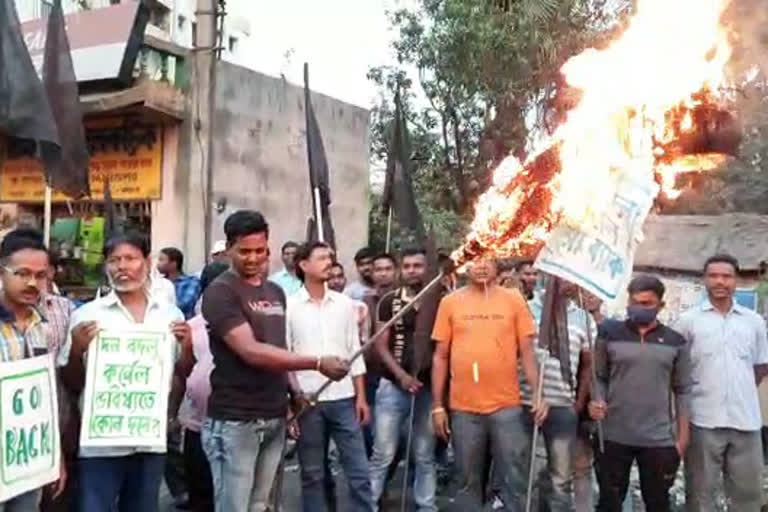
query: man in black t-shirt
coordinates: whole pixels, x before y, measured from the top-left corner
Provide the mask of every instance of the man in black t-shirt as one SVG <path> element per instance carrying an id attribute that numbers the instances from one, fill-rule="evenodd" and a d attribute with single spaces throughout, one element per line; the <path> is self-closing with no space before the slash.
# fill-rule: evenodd
<path id="1" fill-rule="evenodd" d="M 413 449 L 415 464 L 414 497 L 418 511 L 436 511 L 435 496 L 436 492 L 435 437 L 431 422 L 431 394 L 429 379 L 433 348 L 430 339 L 427 347 L 416 346 L 414 335 L 419 308 L 417 304 L 376 341 L 376 348 L 383 367 L 383 374 L 376 394 L 375 411 L 375 437 L 373 453 L 370 463 L 373 498 L 377 503 L 383 494 L 389 467 L 396 455 L 402 425 L 409 420 L 411 401 L 414 400 L 413 423 Z M 387 322 L 408 304 L 424 285 L 427 267 L 426 252 L 421 249 L 404 250 L 401 261 L 401 278 L 403 286 L 392 291 L 384 296 L 379 305 L 379 322 Z"/>
<path id="2" fill-rule="evenodd" d="M 211 375 L 211 393 L 208 405 L 208 418 L 205 422 L 202 434 L 203 447 L 209 460 L 214 481 L 216 512 L 262 512 L 267 509 L 270 492 L 283 454 L 288 406 L 289 382 L 287 372 L 299 370 L 316 370 L 335 380 L 344 378 L 350 365 L 336 357 L 314 357 L 297 355 L 286 350 L 285 319 L 286 296 L 280 287 L 266 280 L 266 270 L 269 260 L 268 237 L 269 229 L 264 217 L 259 212 L 243 210 L 234 213 L 226 221 L 224 227 L 232 267 L 207 287 L 203 299 L 202 313 L 209 325 L 210 345 L 215 367 Z"/>

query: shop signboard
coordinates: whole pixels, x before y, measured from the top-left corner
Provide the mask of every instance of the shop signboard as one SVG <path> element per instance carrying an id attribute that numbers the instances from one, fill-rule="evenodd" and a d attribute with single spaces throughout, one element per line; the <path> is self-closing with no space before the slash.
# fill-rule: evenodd
<path id="1" fill-rule="evenodd" d="M 89 174 L 92 200 L 103 200 L 104 178 L 109 178 L 113 200 L 141 200 L 160 199 L 162 194 L 162 126 L 142 124 L 127 124 L 120 121 L 103 121 L 86 124 L 86 135 L 91 156 Z M 44 199 L 44 176 L 41 163 L 32 157 L 20 157 L 9 154 L 9 158 L 3 163 L 0 173 L 0 202 L 27 203 L 41 203 Z M 65 194 L 54 191 L 53 202 L 62 202 L 68 199 Z"/>

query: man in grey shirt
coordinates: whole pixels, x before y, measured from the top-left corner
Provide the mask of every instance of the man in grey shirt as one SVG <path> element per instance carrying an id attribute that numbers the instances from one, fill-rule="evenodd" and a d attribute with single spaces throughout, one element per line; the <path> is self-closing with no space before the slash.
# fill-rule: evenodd
<path id="1" fill-rule="evenodd" d="M 730 255 L 718 255 L 708 259 L 704 267 L 704 280 L 708 298 L 702 305 L 693 308 L 682 315 L 678 327 L 683 336 L 690 342 L 694 381 L 691 404 L 691 446 L 686 458 L 686 507 L 689 512 L 712 512 L 716 510 L 714 495 L 723 474 L 725 494 L 731 510 L 742 512 L 758 512 L 761 507 L 761 474 L 763 464 L 760 431 L 762 425 L 757 386 L 765 375 L 768 361 L 768 344 L 765 321 L 756 313 L 737 304 L 733 298 L 739 269 L 737 260 Z"/>
<path id="2" fill-rule="evenodd" d="M 588 410 L 594 419 L 603 421 L 605 452 L 598 455 L 597 466 L 600 495 L 597 510 L 601 512 L 620 512 L 627 491 L 632 463 L 637 460 L 640 475 L 642 495 L 646 510 L 657 512 L 669 512 L 669 492 L 689 439 L 689 395 L 692 383 L 690 357 L 685 339 L 677 332 L 660 323 L 656 317 L 663 306 L 664 284 L 653 276 L 638 276 L 631 281 L 628 288 L 629 299 L 626 321 L 606 320 L 599 327 L 594 359 L 597 376 L 597 386 Z M 675 396 L 677 426 L 672 413 L 671 393 Z"/>

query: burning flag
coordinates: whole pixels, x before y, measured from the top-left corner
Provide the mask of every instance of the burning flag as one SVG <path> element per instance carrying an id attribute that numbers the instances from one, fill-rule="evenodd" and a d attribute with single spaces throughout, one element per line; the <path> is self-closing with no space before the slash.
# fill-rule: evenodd
<path id="1" fill-rule="evenodd" d="M 726 32 L 720 22 L 729 0 L 638 0 L 636 12 L 623 33 L 605 49 L 589 49 L 570 59 L 561 69 L 567 84 L 580 92 L 580 98 L 546 144 L 523 163 L 510 156 L 495 170 L 491 187 L 479 200 L 471 230 L 464 243 L 452 256 L 458 266 L 483 253 L 501 255 L 535 255 L 557 226 L 599 226 L 628 182 L 649 190 L 657 185 L 668 198 L 677 196 L 676 176 L 682 172 L 713 169 L 722 163 L 726 153 L 733 153 L 739 144 L 739 137 L 728 131 L 735 123 L 724 107 L 725 66 L 731 55 Z"/>

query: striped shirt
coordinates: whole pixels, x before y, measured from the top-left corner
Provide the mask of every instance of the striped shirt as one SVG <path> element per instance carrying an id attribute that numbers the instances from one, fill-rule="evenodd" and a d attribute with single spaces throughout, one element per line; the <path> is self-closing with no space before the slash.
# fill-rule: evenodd
<path id="1" fill-rule="evenodd" d="M 43 311 L 47 321 L 46 330 L 48 338 L 48 347 L 50 352 L 57 358 L 60 350 L 66 342 L 69 331 L 69 326 L 71 316 L 75 309 L 74 303 L 68 299 L 59 295 L 49 294 L 42 298 L 40 304 L 40 310 Z"/>
<path id="2" fill-rule="evenodd" d="M 540 363 L 545 358 L 543 388 L 543 397 L 550 406 L 557 406 L 568 407 L 573 406 L 575 401 L 580 353 L 590 349 L 586 328 L 588 319 L 593 341 L 596 331 L 594 321 L 585 311 L 574 304 L 569 302 L 568 309 L 568 322 L 571 371 L 573 378 L 573 385 L 564 381 L 562 375 L 560 361 L 551 355 L 547 349 L 537 347 L 537 358 Z M 540 325 L 543 309 L 543 293 L 538 293 L 528 303 L 537 325 Z M 531 405 L 532 401 L 532 393 L 521 367 L 520 370 L 521 392 L 522 404 Z"/>
<path id="3" fill-rule="evenodd" d="M 22 331 L 17 328 L 14 322 L 15 319 L 13 313 L 0 306 L 0 362 L 9 362 L 23 359 L 46 353 L 48 349 L 48 342 L 44 319 L 36 310 L 32 309 L 32 316 L 26 328 Z"/>

